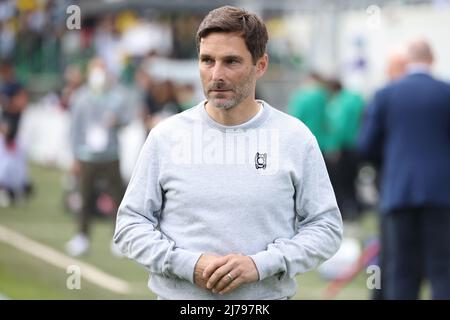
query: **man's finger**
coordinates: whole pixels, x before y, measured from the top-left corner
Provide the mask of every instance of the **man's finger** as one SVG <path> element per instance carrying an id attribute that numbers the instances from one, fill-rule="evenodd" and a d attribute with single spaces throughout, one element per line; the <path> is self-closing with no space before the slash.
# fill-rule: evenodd
<path id="1" fill-rule="evenodd" d="M 219 292 L 220 295 L 222 295 L 232 291 L 239 287 L 243 282 L 243 281 L 241 277 L 237 277 L 232 281 L 220 291 Z"/>
<path id="2" fill-rule="evenodd" d="M 208 279 L 216 270 L 218 268 L 222 266 L 227 263 L 227 259 L 226 257 L 222 257 L 209 264 L 205 269 L 202 276 L 203 276 L 204 279 Z"/>
<path id="3" fill-rule="evenodd" d="M 232 266 L 228 264 L 226 264 L 216 269 L 213 273 L 209 278 L 207 282 L 207 288 L 210 289 L 216 286 L 218 281 L 219 281 L 232 270 Z"/>
<path id="4" fill-rule="evenodd" d="M 229 272 L 225 273 L 213 287 L 213 293 L 218 293 L 240 276 L 240 274 L 236 273 L 239 271 L 235 270 L 230 270 Z"/>

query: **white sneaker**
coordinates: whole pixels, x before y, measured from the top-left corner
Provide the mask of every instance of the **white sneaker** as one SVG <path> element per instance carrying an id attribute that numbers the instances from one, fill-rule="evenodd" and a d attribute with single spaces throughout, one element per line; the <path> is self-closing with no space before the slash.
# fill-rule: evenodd
<path id="1" fill-rule="evenodd" d="M 111 241 L 111 246 L 110 248 L 112 255 L 118 258 L 123 258 L 124 256 L 119 247 L 114 241 Z"/>
<path id="2" fill-rule="evenodd" d="M 88 250 L 90 246 L 90 243 L 88 237 L 82 234 L 78 234 L 72 238 L 66 245 L 66 250 L 69 255 L 76 257 L 85 254 Z"/>

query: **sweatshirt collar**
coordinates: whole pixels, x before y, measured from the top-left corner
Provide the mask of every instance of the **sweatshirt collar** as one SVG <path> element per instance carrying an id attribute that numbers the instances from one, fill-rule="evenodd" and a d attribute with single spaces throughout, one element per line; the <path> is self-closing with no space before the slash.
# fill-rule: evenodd
<path id="1" fill-rule="evenodd" d="M 229 126 L 221 124 L 212 119 L 207 112 L 205 108 L 206 99 L 196 106 L 199 110 L 202 116 L 202 120 L 206 122 L 210 127 L 220 130 L 220 131 L 235 130 L 239 129 L 244 130 L 249 129 L 256 128 L 262 125 L 267 118 L 270 112 L 270 107 L 265 101 L 261 100 L 256 100 L 261 106 L 261 107 L 257 114 L 250 119 L 244 123 L 237 125 Z"/>

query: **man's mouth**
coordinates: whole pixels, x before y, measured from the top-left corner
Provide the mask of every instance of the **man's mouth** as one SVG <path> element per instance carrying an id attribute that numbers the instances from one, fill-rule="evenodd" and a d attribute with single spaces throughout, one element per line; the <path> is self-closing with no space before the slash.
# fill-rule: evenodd
<path id="1" fill-rule="evenodd" d="M 214 92 L 223 92 L 232 91 L 229 89 L 212 89 L 209 91 Z"/>

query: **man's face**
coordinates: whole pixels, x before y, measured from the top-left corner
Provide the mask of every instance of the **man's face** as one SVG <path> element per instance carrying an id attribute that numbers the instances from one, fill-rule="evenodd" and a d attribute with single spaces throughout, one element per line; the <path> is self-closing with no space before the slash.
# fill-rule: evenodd
<path id="1" fill-rule="evenodd" d="M 256 67 L 252 62 L 252 57 L 246 46 L 243 38 L 238 33 L 212 33 L 200 40 L 199 61 L 199 67 L 204 93 L 209 103 L 213 106 L 220 109 L 229 109 L 234 107 L 242 102 L 247 98 L 254 99 L 256 80 Z"/>

